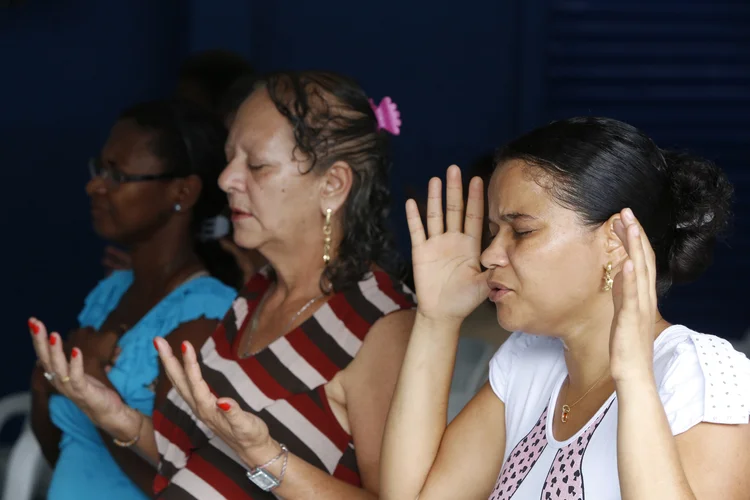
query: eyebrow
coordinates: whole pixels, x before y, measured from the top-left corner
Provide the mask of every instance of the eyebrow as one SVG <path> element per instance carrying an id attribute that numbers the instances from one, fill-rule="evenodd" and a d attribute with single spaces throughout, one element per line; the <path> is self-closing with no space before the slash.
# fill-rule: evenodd
<path id="1" fill-rule="evenodd" d="M 528 214 L 521 213 L 517 212 L 513 212 L 511 213 L 507 213 L 500 216 L 500 220 L 505 222 L 510 223 L 517 221 L 530 221 L 537 220 L 537 218 Z"/>

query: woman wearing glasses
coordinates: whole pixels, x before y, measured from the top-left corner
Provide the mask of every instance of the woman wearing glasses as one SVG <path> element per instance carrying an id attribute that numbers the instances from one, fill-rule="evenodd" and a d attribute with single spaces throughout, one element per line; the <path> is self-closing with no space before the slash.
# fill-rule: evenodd
<path id="1" fill-rule="evenodd" d="M 89 163 L 92 178 L 87 185 L 94 228 L 102 238 L 127 248 L 132 256 L 132 270 L 114 272 L 89 293 L 79 317 L 80 328 L 66 338 L 64 346 L 77 346 L 72 355 L 83 354 L 86 360 L 85 371 L 90 378 L 117 391 L 129 405 L 148 415 L 170 389 L 169 379 L 159 375 L 159 365 L 152 339 L 163 336 L 176 346 L 186 340 L 204 339 L 214 330 L 233 300 L 241 276 L 232 257 L 222 251 L 215 237 L 222 236 L 210 223 L 226 208 L 226 197 L 216 184 L 224 164 L 225 131 L 221 123 L 206 112 L 183 103 L 153 102 L 134 106 L 120 115 L 99 157 Z M 55 393 L 52 382 L 67 382 L 67 377 L 39 368 L 34 371 L 32 427 L 49 462 L 55 467 L 49 499 L 131 499 L 148 497 L 156 471 L 154 466 L 120 443 L 101 433 L 69 399 Z M 51 335 L 49 343 L 63 342 L 59 334 Z M 32 332 L 39 328 L 31 321 Z"/>

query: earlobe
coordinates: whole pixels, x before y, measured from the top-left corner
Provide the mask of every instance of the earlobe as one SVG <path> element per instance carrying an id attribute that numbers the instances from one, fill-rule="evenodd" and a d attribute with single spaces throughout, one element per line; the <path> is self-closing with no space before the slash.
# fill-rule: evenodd
<path id="1" fill-rule="evenodd" d="M 181 181 L 177 195 L 177 202 L 185 209 L 190 209 L 198 202 L 202 188 L 202 181 L 198 175 L 191 175 L 181 180 Z"/>

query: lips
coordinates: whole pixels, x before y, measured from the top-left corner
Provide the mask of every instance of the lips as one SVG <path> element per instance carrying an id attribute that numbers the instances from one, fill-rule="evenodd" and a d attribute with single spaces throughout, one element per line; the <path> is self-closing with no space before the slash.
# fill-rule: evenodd
<path id="1" fill-rule="evenodd" d="M 238 220 L 251 217 L 253 216 L 252 213 L 241 210 L 236 208 L 232 208 L 231 211 L 231 216 L 232 220 Z"/>
<path id="2" fill-rule="evenodd" d="M 496 302 L 500 300 L 504 297 L 514 291 L 502 283 L 495 281 L 488 281 L 488 285 L 490 289 L 489 298 L 492 302 Z"/>

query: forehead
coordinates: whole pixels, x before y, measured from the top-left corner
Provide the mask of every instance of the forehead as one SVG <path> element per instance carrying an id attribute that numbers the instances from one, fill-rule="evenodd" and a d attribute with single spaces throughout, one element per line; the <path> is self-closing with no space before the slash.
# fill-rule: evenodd
<path id="1" fill-rule="evenodd" d="M 493 220 L 505 214 L 512 213 L 528 214 L 537 217 L 548 215 L 554 210 L 565 210 L 555 203 L 549 192 L 549 179 L 538 169 L 520 160 L 511 160 L 499 166 L 492 175 L 488 188 L 489 215 Z"/>
<path id="2" fill-rule="evenodd" d="M 155 158 L 153 151 L 153 142 L 156 138 L 156 132 L 140 127 L 132 118 L 119 121 L 114 125 L 106 142 L 103 148 L 103 154 L 114 157 L 121 161 L 125 161 L 126 157 L 131 159 L 148 157 Z"/>
<path id="3" fill-rule="evenodd" d="M 242 104 L 238 110 L 229 135 L 229 143 L 258 151 L 278 147 L 292 148 L 293 144 L 293 135 L 291 126 L 286 118 L 279 112 L 265 89 L 261 89 L 252 93 Z"/>

